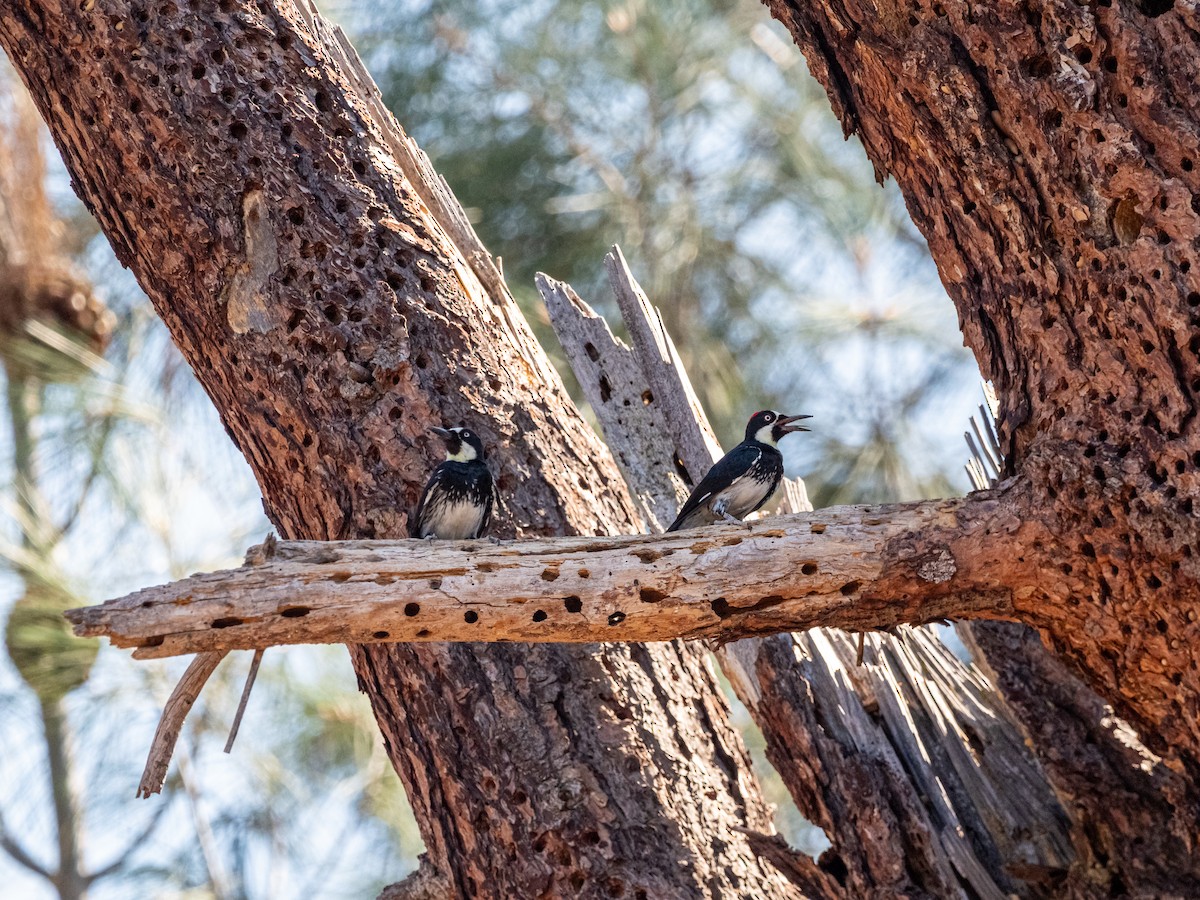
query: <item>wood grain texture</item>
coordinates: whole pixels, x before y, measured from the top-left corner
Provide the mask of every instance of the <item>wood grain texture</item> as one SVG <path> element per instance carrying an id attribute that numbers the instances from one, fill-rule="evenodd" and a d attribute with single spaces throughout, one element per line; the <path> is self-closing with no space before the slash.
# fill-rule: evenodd
<path id="1" fill-rule="evenodd" d="M 950 618 L 999 617 L 1011 614 L 1007 590 L 997 576 L 995 551 L 980 547 L 999 502 L 977 498 L 880 507 L 842 507 L 800 516 L 774 517 L 746 526 L 715 526 L 658 536 L 550 539 L 502 544 L 442 541 L 280 542 L 273 557 L 262 564 L 196 576 L 68 613 L 80 636 L 103 636 L 145 658 L 293 643 L 500 641 L 571 642 L 715 638 L 721 641 L 825 625 L 867 629 Z M 906 597 L 877 593 L 876 585 L 895 581 L 891 566 L 915 575 Z M 943 556 L 952 562 L 925 579 L 926 560 Z"/>
<path id="2" fill-rule="evenodd" d="M 688 485 L 678 470 L 674 446 L 663 411 L 663 401 L 653 395 L 634 350 L 612 334 L 607 323 L 569 285 L 539 273 L 536 281 L 551 323 L 588 402 L 597 418 L 605 439 L 630 490 L 642 508 L 650 533 L 660 533 L 671 523 L 688 494 Z"/>
<path id="3" fill-rule="evenodd" d="M 366 73 L 344 40 L 304 2 L 225 2 L 200 7 L 159 0 L 126 0 L 90 5 L 58 0 L 25 0 L 0 8 L 0 42 L 28 85 L 84 202 L 154 304 L 259 480 L 268 514 L 284 538 L 399 538 L 439 449 L 426 428 L 469 421 L 488 443 L 504 505 L 497 521 L 499 534 L 606 534 L 638 527 L 639 518 L 610 455 L 578 414 L 448 190 L 382 107 Z M 619 891 L 629 896 L 727 896 L 746 886 L 763 898 L 795 895 L 784 879 L 757 858 L 737 828 L 769 829 L 769 820 L 717 686 L 694 649 L 443 644 L 352 646 L 355 669 L 411 800 L 433 869 L 461 896 L 502 897 Z"/>
<path id="4" fill-rule="evenodd" d="M 156 730 L 136 795 L 140 798 L 147 798 L 161 791 L 177 741 L 187 716 L 209 678 L 226 655 L 223 651 L 198 653 L 191 662 L 169 697 Z"/>
<path id="5" fill-rule="evenodd" d="M 849 132 L 858 134 L 880 177 L 894 176 L 957 308 L 964 336 L 998 393 L 1000 439 L 1007 467 L 1029 484 L 1028 550 L 1041 556 L 1044 576 L 1028 598 L 1016 600 L 1053 649 L 1128 721 L 1155 753 L 1177 752 L 1193 772 L 1200 771 L 1200 532 L 1195 507 L 1200 490 L 1200 124 L 1200 12 L 1194 2 L 1080 4 L 1066 0 L 977 4 L 921 0 L 902 5 L 851 0 L 767 0 L 769 9 L 791 32 Z"/>

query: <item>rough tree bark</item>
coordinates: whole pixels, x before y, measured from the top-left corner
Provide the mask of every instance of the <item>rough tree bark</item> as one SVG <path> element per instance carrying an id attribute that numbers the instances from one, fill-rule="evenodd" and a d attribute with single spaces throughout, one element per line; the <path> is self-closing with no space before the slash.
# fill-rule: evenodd
<path id="1" fill-rule="evenodd" d="M 1144 746 L 1132 729 L 1046 650 L 1032 629 L 1012 623 L 986 622 L 958 628 L 1022 724 L 1037 757 L 1072 821 L 1073 863 L 1065 873 L 1046 873 L 1057 896 L 1076 898 L 1123 896 L 1152 898 L 1200 895 L 1200 861 L 1196 853 L 1197 806 L 1195 783 Z"/>
<path id="2" fill-rule="evenodd" d="M 1003 706 L 1011 712 L 1069 815 L 1074 859 L 1065 871 L 1041 871 L 1042 878 L 1060 898 L 1125 895 L 1136 897 L 1193 896 L 1200 894 L 1200 861 L 1195 852 L 1198 809 L 1195 784 L 1181 772 L 1168 768 L 1105 703 L 1055 658 L 1029 626 L 998 622 L 961 622 L 957 631 L 1003 696 Z M 974 458 L 966 468 L 975 487 L 982 490 L 993 483 L 1004 464 L 992 420 L 993 411 L 980 407 L 978 420 L 971 420 L 979 445 L 967 436 Z"/>
<path id="3" fill-rule="evenodd" d="M 1019 565 L 1038 569 L 1013 604 L 1071 666 L 1134 725 L 1149 748 L 1196 774 L 1200 769 L 1200 541 L 1193 504 L 1200 493 L 1200 431 L 1195 412 L 1200 383 L 1200 104 L 1197 6 L 1194 2 L 1000 3 L 767 0 L 768 7 L 792 33 L 849 132 L 858 132 L 880 176 L 895 176 L 959 312 L 966 340 L 999 394 L 1001 439 L 1010 471 L 1018 475 L 1011 494 L 1021 517 Z"/>
<path id="4" fill-rule="evenodd" d="M 485 256 L 463 231 L 451 199 L 394 124 L 380 116 L 368 81 L 337 39 L 306 5 L 226 2 L 203 10 L 167 0 L 87 4 L 33 0 L 0 9 L 0 39 L 45 116 L 79 193 L 154 303 L 254 470 L 272 520 L 287 538 L 399 537 L 436 451 L 426 427 L 469 419 L 493 450 L 503 507 L 502 534 L 610 533 L 637 525 L 634 509 L 607 452 L 582 421 Z M 740 829 L 770 830 L 770 820 L 712 674 L 698 650 L 679 645 L 610 647 L 396 645 L 351 648 L 352 658 L 420 822 L 434 876 L 454 895 L 528 897 L 580 893 L 630 896 L 794 896 L 794 888 L 754 854 Z"/>

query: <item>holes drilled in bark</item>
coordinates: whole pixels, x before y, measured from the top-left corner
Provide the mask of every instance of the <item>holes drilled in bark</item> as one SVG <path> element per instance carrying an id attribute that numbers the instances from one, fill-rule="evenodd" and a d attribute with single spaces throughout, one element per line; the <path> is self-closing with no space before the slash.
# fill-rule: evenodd
<path id="1" fill-rule="evenodd" d="M 469 610 L 464 613 L 464 621 L 468 624 L 476 624 L 479 620 L 478 613 L 472 610 Z"/>
<path id="2" fill-rule="evenodd" d="M 247 126 L 243 123 L 239 121 L 234 121 L 229 128 L 229 132 L 232 138 L 237 141 L 243 140 L 247 134 Z"/>
<path id="3" fill-rule="evenodd" d="M 813 575 L 817 573 L 818 567 L 816 563 L 812 562 L 809 562 L 802 565 L 801 570 L 802 574 L 807 575 Z"/>
<path id="4" fill-rule="evenodd" d="M 639 599 L 644 603 L 657 603 L 667 598 L 667 594 L 659 590 L 648 587 L 641 587 L 639 590 Z"/>
<path id="5" fill-rule="evenodd" d="M 572 595 L 564 598 L 564 607 L 568 613 L 579 613 L 582 609 L 582 602 L 580 597 Z"/>
<path id="6" fill-rule="evenodd" d="M 284 609 L 280 611 L 280 615 L 287 618 L 299 618 L 308 615 L 311 610 L 308 607 L 298 606 Z"/>
<path id="7" fill-rule="evenodd" d="M 404 614 L 408 617 L 415 617 L 420 611 L 420 605 L 415 602 L 408 602 L 404 608 Z"/>
<path id="8" fill-rule="evenodd" d="M 389 632 L 380 630 L 382 631 L 375 631 L 373 634 L 374 637 L 381 640 L 390 637 Z"/>
<path id="9" fill-rule="evenodd" d="M 546 620 L 549 617 L 545 611 L 539 609 L 535 611 L 532 615 L 532 622 L 538 623 Z"/>
<path id="10" fill-rule="evenodd" d="M 1174 5 L 1174 0 L 1139 0 L 1136 4 L 1137 8 L 1145 15 L 1152 18 L 1162 15 L 1172 10 Z"/>
<path id="11" fill-rule="evenodd" d="M 211 627 L 217 629 L 221 629 L 238 625 L 243 624 L 243 620 L 237 617 L 227 617 L 223 618 L 218 618 L 211 623 Z"/>
<path id="12" fill-rule="evenodd" d="M 1029 76 L 1036 78 L 1045 78 L 1053 74 L 1053 66 L 1048 58 L 1044 54 L 1040 54 L 1027 58 L 1022 64 L 1025 71 Z"/>
<path id="13" fill-rule="evenodd" d="M 615 611 L 608 616 L 608 625 L 613 626 L 618 625 L 626 619 L 626 614 L 620 611 Z"/>

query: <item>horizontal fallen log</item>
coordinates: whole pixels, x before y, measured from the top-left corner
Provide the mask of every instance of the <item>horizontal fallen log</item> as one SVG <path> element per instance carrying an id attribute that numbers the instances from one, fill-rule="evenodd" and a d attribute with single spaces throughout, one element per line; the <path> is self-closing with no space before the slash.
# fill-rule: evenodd
<path id="1" fill-rule="evenodd" d="M 298 643 L 362 643 L 396 641 L 510 641 L 535 642 L 645 641 L 709 638 L 724 642 L 749 636 L 827 626 L 861 630 L 958 618 L 1012 618 L 1011 592 L 1004 582 L 1013 564 L 1002 539 L 1019 525 L 992 493 L 980 493 L 967 498 L 875 507 L 849 506 L 763 520 L 750 526 L 724 525 L 656 536 L 574 537 L 508 543 L 417 541 L 278 542 L 268 554 L 254 547 L 242 568 L 199 575 L 66 614 L 80 636 L 102 636 L 144 658 Z"/>

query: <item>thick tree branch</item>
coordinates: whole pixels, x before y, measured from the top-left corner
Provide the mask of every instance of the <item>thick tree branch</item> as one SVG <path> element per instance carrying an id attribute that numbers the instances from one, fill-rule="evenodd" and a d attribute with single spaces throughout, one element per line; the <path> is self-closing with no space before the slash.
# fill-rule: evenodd
<path id="1" fill-rule="evenodd" d="M 264 564 L 197 576 L 67 614 L 81 635 L 105 636 L 145 658 L 283 644 L 418 641 L 518 641 L 543 642 L 644 641 L 707 637 L 723 640 L 824 625 L 866 630 L 950 618 L 1010 616 L 1005 557 L 994 536 L 1006 516 L 1003 500 L 984 493 L 971 498 L 879 507 L 845 507 L 761 521 L 750 527 L 712 527 L 663 536 L 577 537 L 502 544 L 404 541 L 281 542 L 274 557 Z"/>

